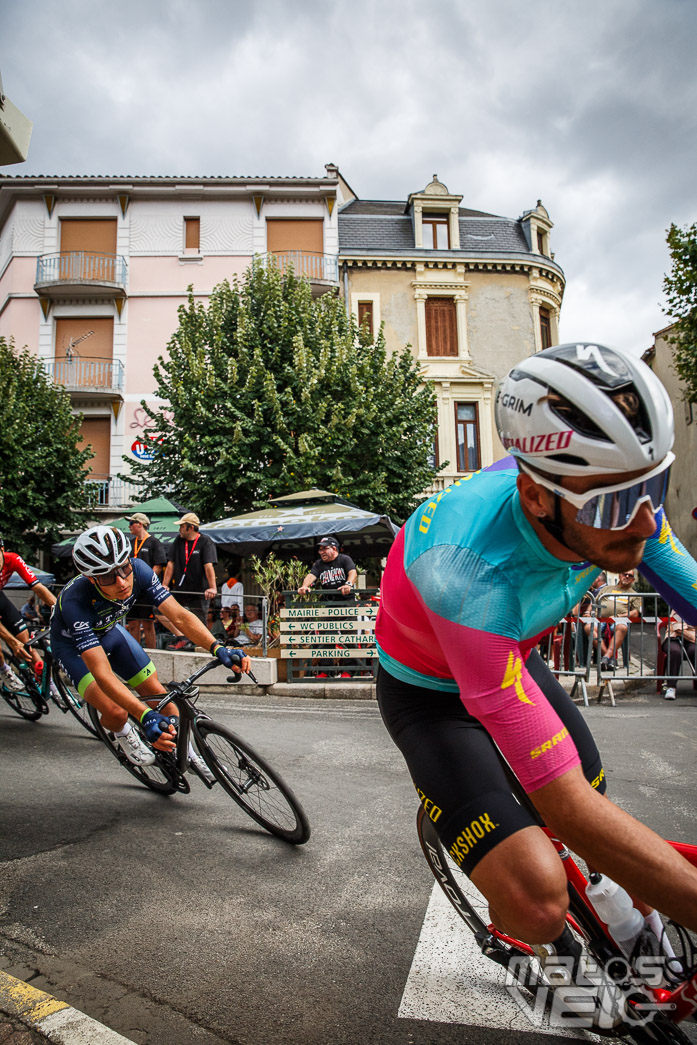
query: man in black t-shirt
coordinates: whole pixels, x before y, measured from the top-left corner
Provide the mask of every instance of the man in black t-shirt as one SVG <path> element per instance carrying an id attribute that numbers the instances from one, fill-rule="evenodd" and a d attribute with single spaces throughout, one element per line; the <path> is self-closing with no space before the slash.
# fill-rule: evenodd
<path id="1" fill-rule="evenodd" d="M 144 513 L 136 512 L 131 517 L 126 517 L 133 540 L 133 556 L 142 560 L 151 567 L 159 579 L 168 560 L 162 543 L 148 532 L 150 520 Z M 143 636 L 142 643 L 148 649 L 156 649 L 156 641 L 153 605 L 146 603 L 137 602 L 127 615 L 126 622 L 127 630 L 137 641 L 141 642 L 141 627 Z"/>
<path id="2" fill-rule="evenodd" d="M 319 558 L 313 565 L 298 590 L 299 594 L 305 595 L 317 580 L 322 590 L 335 590 L 340 597 L 352 599 L 357 577 L 357 572 L 354 562 L 349 556 L 339 552 L 338 541 L 332 537 L 323 537 L 319 543 L 318 550 Z"/>
<path id="3" fill-rule="evenodd" d="M 217 562 L 217 554 L 214 542 L 207 536 L 199 533 L 200 519 L 193 513 L 187 513 L 178 521 L 179 535 L 171 544 L 163 581 L 164 587 L 170 588 L 180 604 L 193 613 L 205 624 L 207 613 L 207 601 L 216 595 L 217 589 L 214 566 Z"/>

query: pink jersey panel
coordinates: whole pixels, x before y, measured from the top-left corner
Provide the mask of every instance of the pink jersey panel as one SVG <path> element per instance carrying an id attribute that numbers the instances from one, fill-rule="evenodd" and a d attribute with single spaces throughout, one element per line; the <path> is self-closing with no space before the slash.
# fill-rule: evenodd
<path id="1" fill-rule="evenodd" d="M 526 650 L 514 640 L 465 627 L 437 616 L 424 607 L 425 614 L 446 656 L 451 674 L 458 684 L 462 700 L 468 712 L 478 719 L 494 740 L 525 789 L 531 793 L 581 763 L 575 745 L 567 730 L 525 667 Z"/>

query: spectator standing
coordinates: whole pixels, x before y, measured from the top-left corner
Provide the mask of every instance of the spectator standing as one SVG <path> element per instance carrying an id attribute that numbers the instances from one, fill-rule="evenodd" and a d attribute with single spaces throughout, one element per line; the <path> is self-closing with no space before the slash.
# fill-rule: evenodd
<path id="1" fill-rule="evenodd" d="M 207 615 L 207 601 L 213 598 L 217 592 L 214 566 L 217 562 L 217 555 L 214 542 L 207 536 L 199 533 L 200 521 L 195 513 L 186 513 L 178 522 L 179 534 L 173 541 L 169 551 L 167 564 L 162 582 L 164 587 L 172 590 L 176 595 L 177 602 L 197 616 L 201 622 L 205 624 Z M 186 645 L 186 639 L 182 640 L 180 646 Z"/>
<path id="2" fill-rule="evenodd" d="M 602 629 L 601 662 L 601 670 L 612 671 L 617 669 L 617 651 L 622 645 L 629 629 L 629 622 L 638 622 L 641 617 L 642 600 L 637 593 L 633 599 L 630 594 L 634 592 L 635 574 L 633 570 L 618 573 L 618 583 L 601 590 L 598 608 L 598 618 L 612 617 L 625 619 L 609 623 Z"/>
<path id="3" fill-rule="evenodd" d="M 241 618 L 244 611 L 244 605 L 243 600 L 244 592 L 244 588 L 242 583 L 231 566 L 228 566 L 228 576 L 221 588 L 221 608 L 230 609 L 234 606 L 237 606 Z"/>
<path id="4" fill-rule="evenodd" d="M 340 553 L 338 541 L 332 537 L 325 537 L 320 540 L 318 548 L 319 559 L 315 562 L 299 587 L 298 594 L 305 595 L 318 580 L 322 590 L 334 590 L 343 598 L 352 598 L 357 578 L 357 571 L 353 560 L 347 555 Z"/>
<path id="5" fill-rule="evenodd" d="M 167 557 L 162 543 L 147 531 L 151 522 L 146 514 L 138 512 L 127 518 L 132 539 L 133 549 L 133 557 L 143 561 L 152 568 L 156 576 L 160 579 L 167 562 Z M 126 626 L 129 633 L 146 648 L 156 649 L 154 608 L 151 604 L 138 601 L 127 615 Z"/>
<path id="6" fill-rule="evenodd" d="M 322 590 L 335 590 L 338 598 L 346 600 L 354 599 L 354 590 L 357 577 L 357 571 L 353 560 L 347 555 L 340 553 L 338 541 L 332 537 L 325 537 L 320 540 L 318 548 L 319 559 L 315 561 L 298 590 L 301 595 L 306 594 L 317 580 Z M 348 671 L 341 671 L 340 677 L 345 678 L 352 677 Z M 327 677 L 326 672 L 322 671 L 316 676 L 320 678 Z M 340 662 L 335 662 L 338 668 Z"/>
<path id="7" fill-rule="evenodd" d="M 672 700 L 676 698 L 676 689 L 681 667 L 683 655 L 691 662 L 692 670 L 697 674 L 696 637 L 696 628 L 687 624 L 676 614 L 672 613 L 668 628 L 667 636 L 662 645 L 668 659 L 667 676 L 667 686 L 664 696 L 666 700 Z"/>

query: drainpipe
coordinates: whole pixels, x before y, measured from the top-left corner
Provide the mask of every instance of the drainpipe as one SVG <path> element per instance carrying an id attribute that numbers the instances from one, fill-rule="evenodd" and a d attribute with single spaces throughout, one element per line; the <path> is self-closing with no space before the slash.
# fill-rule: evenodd
<path id="1" fill-rule="evenodd" d="M 343 270 L 344 298 L 345 298 L 345 307 L 347 318 L 350 318 L 350 311 L 348 291 L 348 269 L 347 264 L 345 261 L 342 266 Z"/>

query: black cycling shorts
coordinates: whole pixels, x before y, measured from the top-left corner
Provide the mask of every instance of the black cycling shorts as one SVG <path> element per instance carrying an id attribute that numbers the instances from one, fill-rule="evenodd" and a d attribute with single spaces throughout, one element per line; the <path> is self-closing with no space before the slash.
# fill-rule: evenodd
<path id="1" fill-rule="evenodd" d="M 16 608 L 4 593 L 0 590 L 0 622 L 15 636 L 23 631 L 27 630 L 27 625 L 22 615 L 20 610 Z"/>
<path id="2" fill-rule="evenodd" d="M 479 721 L 467 712 L 458 694 L 415 686 L 397 679 L 380 666 L 377 679 L 377 698 L 383 720 L 392 738 L 404 756 L 421 802 L 434 824 L 439 837 L 453 859 L 468 875 L 485 855 L 508 836 L 536 822 L 514 796 L 500 756 L 491 738 Z M 576 746 L 586 778 L 602 794 L 606 788 L 605 776 L 595 742 L 579 710 L 536 652 L 532 650 L 526 662 L 527 669 L 568 730 Z"/>

